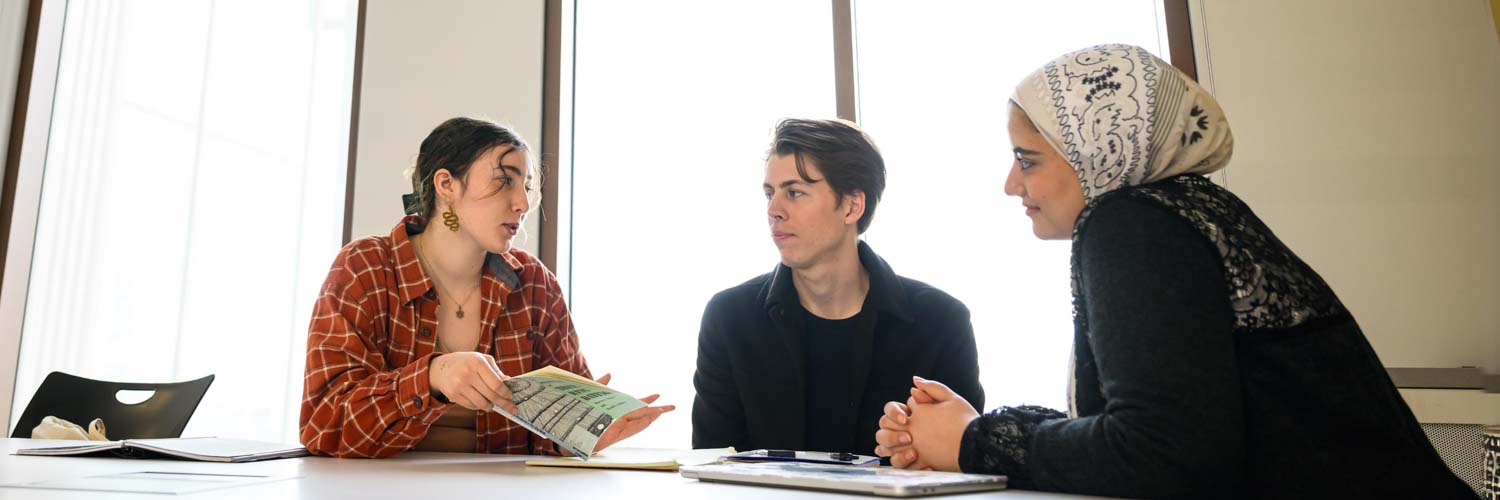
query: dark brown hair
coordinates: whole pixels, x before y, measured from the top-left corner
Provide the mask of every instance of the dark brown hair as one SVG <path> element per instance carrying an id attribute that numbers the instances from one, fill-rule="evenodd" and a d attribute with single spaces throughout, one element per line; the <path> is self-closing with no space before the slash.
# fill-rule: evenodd
<path id="1" fill-rule="evenodd" d="M 1040 133 L 1040 131 L 1033 121 L 1030 118 L 1029 114 L 1014 100 L 1010 100 L 1008 101 L 1010 108 L 1014 111 L 1018 111 L 1027 119 L 1023 122 L 1031 131 Z"/>
<path id="2" fill-rule="evenodd" d="M 882 157 L 872 140 L 856 126 L 841 120 L 783 119 L 776 126 L 770 153 L 780 156 L 794 155 L 798 173 L 804 182 L 816 182 L 807 172 L 805 161 L 810 161 L 819 169 L 842 205 L 843 197 L 857 191 L 865 194 L 865 210 L 857 224 L 857 232 L 861 234 L 869 227 L 885 186 L 886 171 Z"/>

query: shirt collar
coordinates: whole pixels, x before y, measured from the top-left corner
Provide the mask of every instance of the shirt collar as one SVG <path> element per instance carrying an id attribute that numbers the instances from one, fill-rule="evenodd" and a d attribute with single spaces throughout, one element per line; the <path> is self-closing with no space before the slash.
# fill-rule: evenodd
<path id="1" fill-rule="evenodd" d="M 398 280 L 398 293 L 403 304 L 409 303 L 417 298 L 425 295 L 433 289 L 434 283 L 427 275 L 416 255 L 414 244 L 410 238 L 425 231 L 425 219 L 416 215 L 407 215 L 392 230 L 390 235 Z M 485 279 L 495 281 L 507 290 L 514 290 L 520 287 L 519 272 L 524 266 L 510 251 L 501 254 L 487 253 L 485 261 Z"/>

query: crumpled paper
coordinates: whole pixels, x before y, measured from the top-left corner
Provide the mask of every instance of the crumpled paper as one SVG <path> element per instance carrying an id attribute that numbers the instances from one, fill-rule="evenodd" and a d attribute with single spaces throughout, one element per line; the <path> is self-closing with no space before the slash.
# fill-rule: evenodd
<path id="1" fill-rule="evenodd" d="M 102 419 L 96 418 L 90 422 L 87 430 L 69 421 L 52 416 L 47 416 L 31 431 L 31 438 L 38 439 L 73 440 L 108 441 L 106 434 L 106 429 Z"/>

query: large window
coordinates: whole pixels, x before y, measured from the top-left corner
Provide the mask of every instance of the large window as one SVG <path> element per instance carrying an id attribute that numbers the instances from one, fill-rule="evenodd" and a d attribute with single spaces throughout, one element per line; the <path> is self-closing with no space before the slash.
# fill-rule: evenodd
<path id="1" fill-rule="evenodd" d="M 687 446 L 696 338 L 703 307 L 715 292 L 773 268 L 778 259 L 764 223 L 763 160 L 774 121 L 786 116 L 831 116 L 835 107 L 828 3 L 797 0 L 710 2 L 691 0 L 618 2 L 599 0 L 578 2 L 576 26 L 570 298 L 583 349 L 596 375 L 612 371 L 616 386 L 633 393 L 658 392 L 681 409 L 633 440 L 633 446 Z"/>
<path id="2" fill-rule="evenodd" d="M 573 239 L 560 258 L 584 350 L 596 372 L 614 372 L 618 386 L 631 392 L 660 392 L 680 409 L 631 442 L 635 446 L 688 446 L 695 346 L 703 306 L 714 293 L 772 269 L 778 257 L 768 236 L 761 180 L 772 125 L 782 117 L 834 117 L 835 105 L 832 10 L 828 2 L 619 2 L 578 1 L 575 30 L 571 217 L 561 222 Z M 859 1 L 853 4 L 859 119 L 885 154 L 889 185 L 866 239 L 900 274 L 934 284 L 965 302 L 972 312 L 989 406 L 1024 403 L 1063 407 L 1071 329 L 1067 243 L 1036 241 L 1017 200 L 1004 195 L 1002 184 L 1010 163 L 1005 104 L 1018 80 L 1053 56 L 1094 43 L 1123 42 L 1141 45 L 1166 58 L 1166 37 L 1159 0 L 1084 0 L 1045 2 L 970 1 L 921 2 Z"/>
<path id="3" fill-rule="evenodd" d="M 71 1 L 67 5 L 30 271 L 12 423 L 48 372 L 60 370 L 91 378 L 128 381 L 180 381 L 211 374 L 218 376 L 184 433 L 295 442 L 307 324 L 312 304 L 342 235 L 356 0 L 181 0 L 173 1 Z"/>
<path id="4" fill-rule="evenodd" d="M 1003 184 L 1012 160 L 1007 127 L 1008 103 L 1016 83 L 1048 60 L 1069 51 L 1099 43 L 1131 43 L 1168 58 L 1159 0 L 1116 0 L 1025 2 L 947 0 L 924 3 L 920 10 L 898 2 L 858 1 L 856 19 L 860 123 L 879 145 L 888 168 L 888 188 L 866 239 L 899 273 L 936 286 L 963 301 L 971 310 L 988 406 L 1033 404 L 1066 409 L 1066 381 L 1072 328 L 1068 241 L 1037 241 L 1018 199 L 1004 194 Z"/>

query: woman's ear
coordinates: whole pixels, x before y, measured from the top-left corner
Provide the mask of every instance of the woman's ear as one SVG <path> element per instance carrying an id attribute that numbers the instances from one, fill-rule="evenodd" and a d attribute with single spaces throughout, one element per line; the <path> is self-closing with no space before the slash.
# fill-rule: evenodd
<path id="1" fill-rule="evenodd" d="M 448 205 L 452 200 L 456 199 L 461 187 L 459 180 L 454 177 L 448 169 L 443 168 L 435 171 L 432 177 L 432 186 L 434 197 L 434 207 L 436 208 L 439 202 L 443 205 Z"/>

